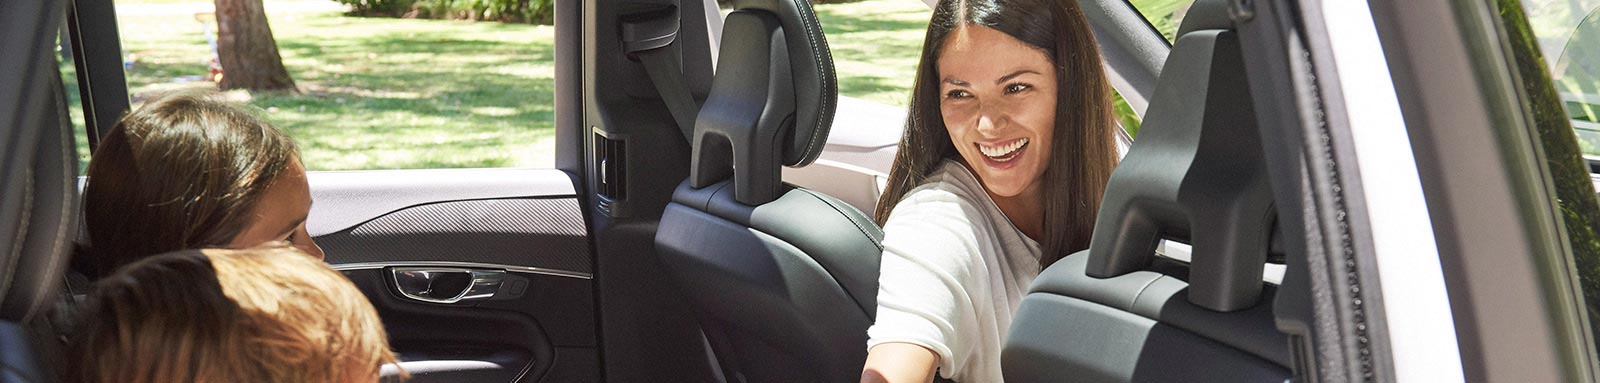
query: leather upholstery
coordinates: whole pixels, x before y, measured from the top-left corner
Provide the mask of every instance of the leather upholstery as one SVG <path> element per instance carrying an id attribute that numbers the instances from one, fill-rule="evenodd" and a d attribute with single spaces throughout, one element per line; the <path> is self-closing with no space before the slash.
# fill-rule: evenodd
<path id="1" fill-rule="evenodd" d="M 35 383 L 48 382 L 51 375 L 44 370 L 30 339 L 29 332 L 24 327 L 12 322 L 0 321 L 0 383 Z"/>
<path id="2" fill-rule="evenodd" d="M 734 175 L 736 197 L 745 204 L 756 205 L 775 199 L 782 192 L 780 166 L 802 167 L 814 161 L 823 151 L 837 104 L 837 88 L 831 56 L 821 28 L 806 0 L 749 0 L 738 3 L 725 19 L 716 75 L 712 81 L 712 88 L 698 114 L 691 135 L 691 179 L 693 186 L 702 188 Z"/>
<path id="3" fill-rule="evenodd" d="M 866 215 L 836 198 L 782 184 L 780 166 L 804 166 L 821 154 L 837 102 L 831 55 L 807 0 L 747 0 L 738 2 L 725 20 L 716 74 L 710 92 L 694 123 L 691 175 L 677 190 L 658 224 L 656 253 L 694 305 L 721 379 L 731 382 L 825 382 L 858 380 L 866 355 L 866 330 L 874 321 L 882 233 Z"/>
<path id="4" fill-rule="evenodd" d="M 0 36 L 0 50 L 9 54 L 0 55 L 0 125 L 5 127 L 0 133 L 0 319 L 26 322 L 36 317 L 55 299 L 76 227 L 76 156 L 55 56 L 55 36 L 63 13 L 57 1 L 0 2 Z"/>
<path id="5" fill-rule="evenodd" d="M 729 381 L 768 382 L 801 381 L 848 381 L 858 378 L 866 355 L 866 329 L 873 323 L 882 232 L 864 215 L 838 200 L 802 189 L 791 189 L 774 202 L 753 207 L 734 201 L 729 182 L 702 189 L 682 186 L 663 216 L 656 239 L 658 255 L 683 288 L 701 317 L 702 326 Z"/>
<path id="6" fill-rule="evenodd" d="M 1088 274 L 1100 278 L 1112 277 L 1141 269 L 1150 263 L 1159 239 L 1175 239 L 1193 245 L 1193 268 L 1200 277 L 1191 281 L 1190 299 L 1201 306 L 1224 312 L 1252 306 L 1260 295 L 1260 278 L 1268 251 L 1275 213 L 1258 130 L 1237 35 L 1228 29 L 1197 29 L 1179 36 L 1168 58 L 1139 137 L 1110 178 L 1090 243 Z M 1203 14 L 1226 12 L 1227 1 L 1201 0 L 1189 11 Z M 1201 17 L 1183 21 L 1192 30 L 1197 23 L 1220 22 Z"/>
<path id="7" fill-rule="evenodd" d="M 832 57 L 822 29 L 808 0 L 741 0 L 736 2 L 735 9 L 768 11 L 775 14 L 784 31 L 785 44 L 788 51 L 795 98 L 795 109 L 794 128 L 784 139 L 784 144 L 780 145 L 784 165 L 798 167 L 807 165 L 814 161 L 823 151 L 837 106 L 837 84 Z"/>

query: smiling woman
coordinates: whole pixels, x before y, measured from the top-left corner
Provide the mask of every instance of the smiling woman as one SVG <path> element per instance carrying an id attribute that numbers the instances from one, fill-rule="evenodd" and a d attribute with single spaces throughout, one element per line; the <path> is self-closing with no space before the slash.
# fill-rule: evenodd
<path id="1" fill-rule="evenodd" d="M 885 229 L 876 322 L 868 331 L 870 350 L 862 381 L 928 381 L 936 374 L 963 382 L 1000 382 L 1000 344 L 1022 295 L 1039 271 L 1067 254 L 1086 248 L 1102 194 L 1117 157 L 1111 95 L 1088 23 L 1075 2 L 1033 1 L 945 0 L 934 9 L 913 90 L 906 129 L 875 218 Z"/>

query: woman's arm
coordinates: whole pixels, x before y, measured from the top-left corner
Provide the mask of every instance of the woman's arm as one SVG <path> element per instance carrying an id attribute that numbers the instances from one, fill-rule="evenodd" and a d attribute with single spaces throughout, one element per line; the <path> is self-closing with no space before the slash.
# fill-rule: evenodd
<path id="1" fill-rule="evenodd" d="M 890 342 L 877 345 L 870 349 L 861 378 L 861 383 L 925 383 L 932 382 L 938 362 L 938 355 L 929 349 L 915 344 L 899 342 Z"/>

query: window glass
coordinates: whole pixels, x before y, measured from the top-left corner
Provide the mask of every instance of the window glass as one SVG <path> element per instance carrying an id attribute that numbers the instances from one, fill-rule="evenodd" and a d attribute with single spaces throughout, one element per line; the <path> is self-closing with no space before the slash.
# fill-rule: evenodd
<path id="1" fill-rule="evenodd" d="M 1182 20 L 1194 0 L 1131 0 L 1129 1 L 1153 27 L 1167 39 L 1169 43 L 1175 39 L 1175 35 Z"/>
<path id="2" fill-rule="evenodd" d="M 1524 0 L 1523 4 L 1531 29 L 1539 45 L 1552 79 L 1563 102 L 1585 156 L 1600 160 L 1600 132 L 1600 0 Z"/>
<path id="3" fill-rule="evenodd" d="M 1582 153 L 1594 153 L 1595 138 L 1581 129 L 1575 136 L 1573 128 L 1582 129 L 1592 115 L 1584 110 L 1593 108 L 1598 61 L 1594 44 L 1600 44 L 1582 25 L 1600 6 L 1600 0 L 1522 0 L 1523 8 L 1519 9 L 1517 0 L 1501 0 L 1501 14 L 1527 98 L 1528 109 L 1532 111 L 1543 153 L 1555 188 L 1556 199 L 1572 253 L 1572 261 L 1584 297 L 1592 331 L 1600 335 L 1600 231 L 1600 204 Z M 1536 40 L 1538 46 L 1528 46 Z"/>
<path id="4" fill-rule="evenodd" d="M 824 28 L 834 60 L 840 96 L 856 98 L 871 102 L 902 108 L 908 104 L 931 12 L 928 4 L 918 0 L 868 0 L 847 2 L 831 1 L 815 1 L 814 7 L 820 23 Z M 1119 122 L 1132 135 L 1136 135 L 1140 122 L 1138 114 L 1117 94 L 1114 106 Z M 724 1 L 718 3 L 725 9 L 732 4 Z M 1185 10 L 1190 0 L 1183 0 Z"/>
<path id="5" fill-rule="evenodd" d="M 854 2 L 816 1 L 814 6 L 819 22 L 823 27 L 833 56 L 838 81 L 839 95 L 902 108 L 908 104 L 931 11 L 927 4 L 917 0 L 868 0 Z"/>
<path id="6" fill-rule="evenodd" d="M 551 167 L 554 161 L 554 29 L 550 24 L 550 0 L 264 0 L 265 12 L 283 64 L 296 87 L 290 92 L 230 90 L 226 97 L 249 105 L 297 140 L 309 170 L 499 167 Z M 163 92 L 186 89 L 217 89 L 218 65 L 214 64 L 215 19 L 212 2 L 179 2 L 171 0 L 115 0 L 129 92 L 135 108 Z"/>
<path id="7" fill-rule="evenodd" d="M 60 43 L 59 39 L 56 45 L 59 71 L 62 78 L 63 92 L 67 100 L 70 119 L 73 129 L 79 166 L 78 174 L 83 175 L 86 170 L 90 154 L 88 146 L 88 136 L 85 130 L 85 120 L 81 106 L 76 69 L 73 57 L 69 48 Z"/>

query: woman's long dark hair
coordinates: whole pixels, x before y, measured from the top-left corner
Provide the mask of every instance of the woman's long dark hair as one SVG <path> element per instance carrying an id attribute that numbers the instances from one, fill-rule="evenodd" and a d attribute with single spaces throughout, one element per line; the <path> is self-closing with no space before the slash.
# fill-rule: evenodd
<path id="1" fill-rule="evenodd" d="M 892 210 L 907 193 L 923 183 L 926 177 L 945 159 L 961 159 L 946 130 L 940 110 L 939 79 L 936 63 L 946 38 L 959 27 L 980 26 L 995 29 L 1044 52 L 1054 63 L 1058 85 L 1053 154 L 1043 175 L 1045 236 L 1042 240 L 1041 270 L 1069 253 L 1087 248 L 1107 181 L 1117 160 L 1110 89 L 1103 71 L 1099 51 L 1087 20 L 1075 0 L 943 0 L 935 8 L 926 36 L 909 109 L 906 128 L 890 173 L 887 187 L 876 208 L 875 219 L 880 225 L 886 222 Z"/>
<path id="2" fill-rule="evenodd" d="M 225 247 L 245 228 L 258 200 L 278 177 L 300 159 L 294 142 L 274 127 L 236 105 L 217 99 L 214 94 L 187 92 L 164 96 L 123 117 L 99 144 L 90 163 L 84 195 L 84 215 L 89 244 L 78 248 L 73 260 L 73 268 L 93 278 L 108 275 L 119 267 L 152 255 L 178 250 L 209 247 Z"/>

